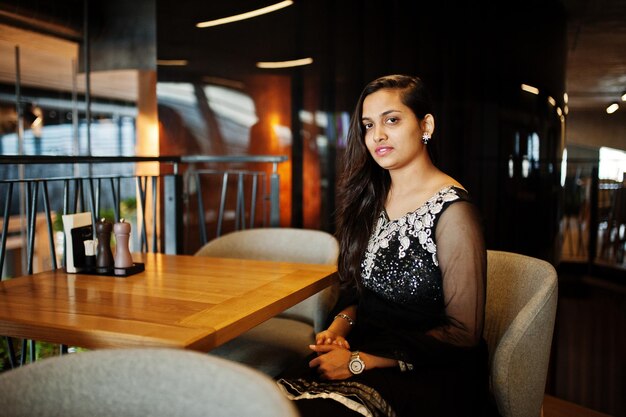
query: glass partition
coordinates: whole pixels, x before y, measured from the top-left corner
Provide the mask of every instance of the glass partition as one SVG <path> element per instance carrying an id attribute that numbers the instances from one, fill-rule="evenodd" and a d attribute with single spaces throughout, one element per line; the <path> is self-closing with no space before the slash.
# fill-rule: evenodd
<path id="1" fill-rule="evenodd" d="M 563 180 L 563 214 L 561 225 L 563 239 L 562 254 L 562 261 L 587 263 L 600 266 L 626 267 L 626 261 L 624 254 L 626 247 L 626 190 L 624 182 L 624 172 L 626 165 L 626 152 L 605 148 L 590 148 L 579 146 L 569 146 L 566 159 L 566 175 Z"/>
<path id="2" fill-rule="evenodd" d="M 101 37 L 103 25 L 96 10 L 90 20 L 84 8 L 87 2 L 69 0 L 59 7 L 43 2 L 25 4 L 3 5 L 3 19 L 0 25 L 0 156 L 134 156 L 137 142 L 138 96 L 138 69 L 107 69 L 92 71 L 85 50 L 85 35 L 89 26 L 99 29 L 93 38 Z M 105 175 L 134 175 L 134 164 L 114 164 L 0 164 L 0 180 L 22 180 L 31 178 L 78 177 Z M 7 252 L 8 265 L 21 264 L 23 271 L 27 262 L 26 220 L 30 205 L 29 196 L 36 195 L 30 183 L 23 181 L 17 183 L 11 199 L 7 202 L 3 191 L 3 205 L 7 203 L 7 215 L 11 217 L 13 232 L 21 234 L 16 225 L 21 224 L 22 239 L 15 239 Z M 119 191 L 124 205 L 134 207 L 137 199 L 135 190 L 127 187 Z M 48 193 L 53 196 L 63 195 L 63 181 L 49 183 Z M 50 201 L 50 211 L 57 213 L 63 213 L 63 200 L 57 198 Z M 88 57 L 101 55 L 100 45 L 88 52 Z M 112 197 L 104 193 L 102 205 L 112 205 Z M 36 240 L 45 241 L 39 234 L 46 234 L 45 227 L 38 227 Z M 62 226 L 60 220 L 54 223 L 54 233 L 59 232 Z M 43 208 L 40 202 L 37 209 L 39 215 Z"/>

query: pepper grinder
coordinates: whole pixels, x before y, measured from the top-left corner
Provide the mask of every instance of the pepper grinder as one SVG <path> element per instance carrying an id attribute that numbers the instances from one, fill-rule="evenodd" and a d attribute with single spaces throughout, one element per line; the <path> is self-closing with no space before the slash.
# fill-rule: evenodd
<path id="1" fill-rule="evenodd" d="M 116 250 L 114 263 L 116 276 L 125 274 L 125 268 L 129 268 L 133 266 L 133 262 L 129 247 L 129 239 L 131 227 L 130 223 L 125 222 L 123 218 L 119 222 L 114 224 L 113 229 L 116 241 Z"/>
<path id="2" fill-rule="evenodd" d="M 114 261 L 110 245 L 112 227 L 111 223 L 102 218 L 96 225 L 97 243 L 96 265 L 98 273 L 108 273 L 114 264 Z"/>

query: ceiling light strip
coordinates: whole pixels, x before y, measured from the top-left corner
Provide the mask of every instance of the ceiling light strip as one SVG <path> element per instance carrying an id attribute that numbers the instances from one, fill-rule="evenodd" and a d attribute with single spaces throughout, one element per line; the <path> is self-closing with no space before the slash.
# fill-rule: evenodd
<path id="1" fill-rule="evenodd" d="M 539 89 L 535 87 L 525 84 L 521 84 L 521 89 L 524 91 L 537 95 L 539 94 Z"/>
<path id="2" fill-rule="evenodd" d="M 300 66 L 308 65 L 313 63 L 313 59 L 309 57 L 307 58 L 287 61 L 269 62 L 257 62 L 256 65 L 258 68 L 269 69 L 286 68 Z"/>
<path id="3" fill-rule="evenodd" d="M 293 0 L 286 0 L 281 2 L 262 8 L 255 10 L 232 16 L 209 21 L 201 22 L 197 23 L 195 27 L 201 28 L 205 28 L 225 24 L 243 20 L 255 17 L 276 11 L 289 6 L 293 4 Z"/>
<path id="4" fill-rule="evenodd" d="M 609 114 L 611 114 L 615 112 L 619 109 L 619 104 L 616 102 L 615 102 L 611 104 L 606 108 L 606 112 Z"/>

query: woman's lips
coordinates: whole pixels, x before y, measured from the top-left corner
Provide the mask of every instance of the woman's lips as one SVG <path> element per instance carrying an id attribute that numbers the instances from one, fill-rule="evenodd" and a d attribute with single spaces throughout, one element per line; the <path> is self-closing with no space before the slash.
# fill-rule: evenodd
<path id="1" fill-rule="evenodd" d="M 389 146 L 380 146 L 375 149 L 376 154 L 379 156 L 383 156 L 387 154 L 393 150 L 393 147 Z"/>

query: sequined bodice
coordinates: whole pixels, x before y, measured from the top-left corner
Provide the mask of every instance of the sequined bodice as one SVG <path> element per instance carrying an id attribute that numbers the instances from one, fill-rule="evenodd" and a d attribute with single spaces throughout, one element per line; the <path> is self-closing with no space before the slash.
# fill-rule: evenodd
<path id="1" fill-rule="evenodd" d="M 462 199 L 461 194 L 464 190 L 451 186 L 442 189 L 416 210 L 398 219 L 390 220 L 385 211 L 380 214 L 362 262 L 362 282 L 365 287 L 389 300 L 403 304 L 415 303 L 424 300 L 437 303 L 443 299 L 441 272 L 438 266 L 436 243 L 434 237 L 434 228 L 438 218 L 449 203 L 456 200 Z"/>

